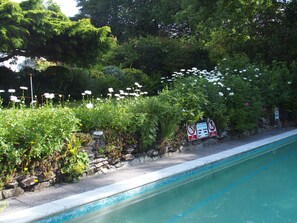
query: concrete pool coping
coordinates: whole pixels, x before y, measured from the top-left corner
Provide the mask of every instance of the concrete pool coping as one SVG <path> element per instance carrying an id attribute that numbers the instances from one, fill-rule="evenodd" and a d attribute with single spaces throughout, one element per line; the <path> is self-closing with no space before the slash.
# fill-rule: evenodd
<path id="1" fill-rule="evenodd" d="M 254 149 L 289 137 L 297 134 L 297 128 L 277 135 L 271 136 L 227 150 L 214 154 L 175 165 L 159 170 L 148 173 L 125 180 L 108 185 L 100 187 L 99 188 L 82 193 L 77 194 L 43 204 L 16 212 L 0 215 L 0 222 L 28 222 L 33 221 L 53 215 L 89 203 L 108 197 L 157 181 L 174 175 L 200 167 L 206 164 L 212 163 L 223 159 L 249 151 Z"/>

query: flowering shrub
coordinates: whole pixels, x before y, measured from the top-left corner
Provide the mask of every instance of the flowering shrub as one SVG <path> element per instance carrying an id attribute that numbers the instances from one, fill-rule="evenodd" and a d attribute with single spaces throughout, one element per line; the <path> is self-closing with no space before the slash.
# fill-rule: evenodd
<path id="1" fill-rule="evenodd" d="M 228 97 L 226 100 L 227 111 L 229 115 L 229 121 L 228 125 L 231 131 L 235 133 L 240 133 L 246 131 L 250 131 L 256 129 L 259 121 L 260 117 L 263 117 L 262 110 L 263 112 L 263 106 L 262 99 L 260 95 L 258 90 L 250 83 L 245 81 L 241 78 L 236 76 L 226 78 L 226 80 L 232 90 L 233 88 L 234 94 L 232 97 Z"/>
<path id="2" fill-rule="evenodd" d="M 169 144 L 178 145 L 174 140 L 182 140 L 184 135 L 180 133 L 180 129 L 185 129 L 185 124 L 192 123 L 202 119 L 210 118 L 214 120 L 219 131 L 228 130 L 232 133 L 239 134 L 256 129 L 262 117 L 273 121 L 273 111 L 275 107 L 280 108 L 282 118 L 286 111 L 294 111 L 296 116 L 296 74 L 297 68 L 296 64 L 292 64 L 290 70 L 282 63 L 274 63 L 269 67 L 263 67 L 248 63 L 247 59 L 241 57 L 223 60 L 218 67 L 210 71 L 194 68 L 175 72 L 169 77 L 162 77 L 160 85 L 163 85 L 163 89 L 157 96 L 145 97 L 148 93 L 143 85 L 137 82 L 121 90 L 106 86 L 102 98 L 94 98 L 92 91 L 86 90 L 81 93 L 82 101 L 79 105 L 75 103 L 71 108 L 63 107 L 62 98 L 52 93 L 44 93 L 42 97 L 43 107 L 32 110 L 26 109 L 25 102 L 26 87 L 22 87 L 22 96 L 18 96 L 15 89 L 0 90 L 0 186 L 19 175 L 33 174 L 37 169 L 42 171 L 44 176 L 51 172 L 53 163 L 57 165 L 65 180 L 70 181 L 77 179 L 85 170 L 88 164 L 88 156 L 79 150 L 80 141 L 71 134 L 76 131 L 89 132 L 103 130 L 106 144 L 104 155 L 115 158 L 121 158 L 121 150 L 132 145 L 138 147 L 139 151 L 145 151 L 153 147 L 162 150 Z M 136 70 L 126 70 L 119 72 L 113 68 L 111 71 L 127 81 L 140 80 L 145 80 L 146 76 Z M 11 109 L 5 109 L 1 106 L 4 93 L 9 96 Z"/>
<path id="3" fill-rule="evenodd" d="M 249 64 L 247 59 L 240 57 L 223 60 L 221 64 L 212 71 L 200 70 L 194 68 L 186 70 L 182 69 L 178 72 L 174 72 L 172 77 L 162 78 L 161 82 L 169 87 L 170 90 L 166 93 L 172 102 L 183 110 L 186 122 L 196 121 L 201 117 L 214 119 L 218 126 L 220 131 L 228 127 L 233 133 L 240 133 L 252 130 L 256 128 L 261 117 L 272 119 L 272 112 L 275 107 L 285 110 L 290 102 L 290 91 L 293 78 L 284 64 L 280 63 L 276 63 L 271 67 L 259 67 L 253 64 Z"/>

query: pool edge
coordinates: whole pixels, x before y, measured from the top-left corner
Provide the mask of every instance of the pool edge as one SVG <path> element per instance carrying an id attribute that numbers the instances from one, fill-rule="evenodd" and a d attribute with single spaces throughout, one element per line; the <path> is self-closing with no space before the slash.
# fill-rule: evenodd
<path id="1" fill-rule="evenodd" d="M 253 150 L 260 147 L 267 145 L 292 136 L 297 135 L 297 129 L 295 129 L 290 131 L 273 136 L 272 136 L 250 143 L 214 154 L 183 163 L 179 164 L 156 171 L 143 175 L 102 187 L 86 192 L 74 195 L 61 199 L 37 206 L 27 209 L 1 216 L 0 222 L 30 222 L 49 217 L 52 215 L 90 203 L 102 199 L 139 187 L 185 172 L 211 163 Z"/>

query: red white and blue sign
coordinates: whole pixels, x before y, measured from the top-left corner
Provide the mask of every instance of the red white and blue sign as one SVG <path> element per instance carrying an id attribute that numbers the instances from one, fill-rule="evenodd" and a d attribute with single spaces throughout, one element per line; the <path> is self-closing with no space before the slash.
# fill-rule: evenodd
<path id="1" fill-rule="evenodd" d="M 209 136 L 207 124 L 207 122 L 199 122 L 196 124 L 198 139 L 208 138 Z"/>
<path id="2" fill-rule="evenodd" d="M 194 125 L 187 125 L 187 129 L 188 139 L 190 141 L 194 141 L 198 139 L 196 128 L 196 127 L 195 123 Z"/>
<path id="3" fill-rule="evenodd" d="M 213 120 L 212 119 L 208 119 L 207 122 L 198 122 L 192 125 L 187 125 L 187 129 L 188 141 L 193 141 L 210 137 L 216 137 L 217 135 L 217 129 L 215 124 Z"/>
<path id="4" fill-rule="evenodd" d="M 209 119 L 207 123 L 208 123 L 208 127 L 209 137 L 213 137 L 217 136 L 217 130 L 215 124 L 213 120 Z"/>

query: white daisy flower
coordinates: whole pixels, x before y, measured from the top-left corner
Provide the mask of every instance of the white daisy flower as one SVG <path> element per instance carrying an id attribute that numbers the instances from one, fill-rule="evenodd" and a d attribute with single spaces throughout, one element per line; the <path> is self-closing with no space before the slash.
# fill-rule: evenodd
<path id="1" fill-rule="evenodd" d="M 19 88 L 22 90 L 28 90 L 28 87 L 22 86 Z"/>
<path id="2" fill-rule="evenodd" d="M 87 103 L 89 104 L 86 104 L 86 107 L 89 109 L 91 109 L 95 106 L 91 103 Z"/>
<path id="3" fill-rule="evenodd" d="M 17 91 L 14 89 L 8 89 L 8 92 L 11 93 L 15 93 Z"/>
<path id="4" fill-rule="evenodd" d="M 85 90 L 84 93 L 87 95 L 91 95 L 93 93 L 89 90 Z"/>

